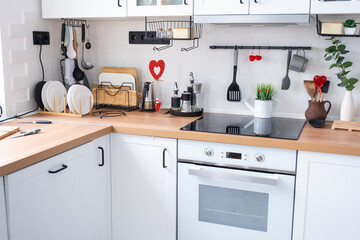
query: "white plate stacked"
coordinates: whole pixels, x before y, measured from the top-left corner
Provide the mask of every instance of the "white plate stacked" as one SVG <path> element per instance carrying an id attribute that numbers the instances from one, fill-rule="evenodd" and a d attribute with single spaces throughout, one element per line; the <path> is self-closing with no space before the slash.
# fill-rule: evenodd
<path id="1" fill-rule="evenodd" d="M 69 88 L 69 89 L 67 97 L 67 100 L 70 110 L 75 113 L 88 114 L 91 110 L 94 104 L 94 101 L 92 93 L 88 88 L 82 85 L 74 85 Z"/>
<path id="2" fill-rule="evenodd" d="M 65 105 L 64 97 L 66 97 L 67 93 L 66 89 L 62 83 L 58 81 L 47 81 L 42 89 L 42 94 L 41 92 L 42 97 L 42 101 L 45 107 L 48 111 L 60 112 L 64 111 Z"/>

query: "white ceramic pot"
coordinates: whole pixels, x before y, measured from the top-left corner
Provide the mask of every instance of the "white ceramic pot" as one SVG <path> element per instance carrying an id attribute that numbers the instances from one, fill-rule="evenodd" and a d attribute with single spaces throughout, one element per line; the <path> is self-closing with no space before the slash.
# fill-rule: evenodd
<path id="1" fill-rule="evenodd" d="M 355 35 L 356 29 L 357 28 L 346 28 L 345 26 L 344 31 L 345 35 Z"/>
<path id="2" fill-rule="evenodd" d="M 345 95 L 342 101 L 340 112 L 340 120 L 343 121 L 353 121 L 354 117 L 354 101 L 352 93 L 352 91 L 346 91 Z"/>
<path id="3" fill-rule="evenodd" d="M 273 104 L 274 101 L 278 101 L 279 102 L 279 106 L 277 106 L 277 109 L 280 105 L 280 100 L 276 99 L 272 100 L 255 100 L 254 113 L 254 117 L 257 118 L 272 118 Z"/>

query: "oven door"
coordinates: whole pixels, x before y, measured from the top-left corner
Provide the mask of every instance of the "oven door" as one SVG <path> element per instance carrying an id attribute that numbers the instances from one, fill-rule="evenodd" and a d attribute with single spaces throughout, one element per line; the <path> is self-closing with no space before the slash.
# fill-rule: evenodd
<path id="1" fill-rule="evenodd" d="M 272 240 L 290 240 L 292 231 L 293 205 L 295 177 L 281 174 L 273 174 L 215 167 L 210 167 L 184 163 L 178 163 L 178 240 L 220 240 L 263 240 L 267 239 Z"/>

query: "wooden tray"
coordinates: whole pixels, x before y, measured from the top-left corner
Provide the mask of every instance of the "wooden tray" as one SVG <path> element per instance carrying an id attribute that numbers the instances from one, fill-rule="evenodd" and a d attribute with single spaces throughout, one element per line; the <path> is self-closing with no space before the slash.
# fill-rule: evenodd
<path id="1" fill-rule="evenodd" d="M 360 122 L 352 121 L 343 121 L 335 120 L 333 123 L 331 128 L 334 130 L 339 129 L 343 129 L 347 130 L 351 132 L 352 131 L 360 131 Z"/>

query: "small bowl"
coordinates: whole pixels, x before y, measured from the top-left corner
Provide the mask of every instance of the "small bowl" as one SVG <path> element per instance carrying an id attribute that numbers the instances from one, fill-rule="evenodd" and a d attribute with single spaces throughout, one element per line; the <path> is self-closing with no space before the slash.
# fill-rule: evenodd
<path id="1" fill-rule="evenodd" d="M 317 128 L 321 128 L 325 125 L 325 121 L 320 119 L 312 119 L 314 120 L 309 120 L 309 123 L 312 127 Z"/>

